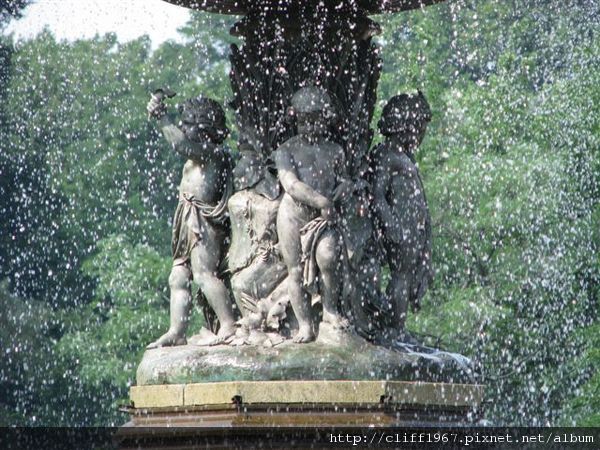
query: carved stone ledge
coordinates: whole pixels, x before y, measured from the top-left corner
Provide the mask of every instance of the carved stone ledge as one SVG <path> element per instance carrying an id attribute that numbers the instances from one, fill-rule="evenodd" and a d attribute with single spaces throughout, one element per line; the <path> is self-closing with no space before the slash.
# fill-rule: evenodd
<path id="1" fill-rule="evenodd" d="M 130 398 L 136 410 L 145 409 L 160 411 L 160 408 L 201 407 L 223 409 L 230 409 L 234 404 L 255 405 L 267 405 L 271 404 L 286 405 L 300 404 L 349 405 L 378 405 L 384 403 L 388 405 L 405 405 L 463 407 L 477 407 L 482 403 L 483 389 L 482 385 L 388 381 L 361 381 L 326 380 L 322 381 L 258 381 L 199 383 L 190 384 L 133 386 L 130 391 Z"/>
<path id="2" fill-rule="evenodd" d="M 459 383 L 473 383 L 475 378 L 472 372 L 470 360 L 460 355 L 433 349 L 422 348 L 418 351 L 398 351 L 375 345 L 354 334 L 333 330 L 322 326 L 317 341 L 306 344 L 295 344 L 290 339 L 274 347 L 250 346 L 225 346 L 201 347 L 190 345 L 155 349 L 146 351 L 137 371 L 137 386 L 234 381 L 324 380 L 381 380 Z"/>
<path id="3" fill-rule="evenodd" d="M 291 442 L 307 444 L 304 448 L 315 448 L 314 444 L 324 445 L 326 432 L 366 428 L 379 427 L 463 426 L 476 423 L 482 418 L 483 385 L 384 381 L 275 381 L 206 383 L 171 386 L 167 385 L 137 386 L 131 388 L 132 407 L 126 410 L 130 415 L 130 421 L 118 431 L 118 440 L 134 442 L 133 448 L 175 448 L 197 448 L 200 443 L 207 448 L 223 448 L 225 438 L 228 447 L 234 442 L 244 448 L 265 444 L 265 438 L 270 444 L 277 443 L 273 448 L 282 448 Z"/>

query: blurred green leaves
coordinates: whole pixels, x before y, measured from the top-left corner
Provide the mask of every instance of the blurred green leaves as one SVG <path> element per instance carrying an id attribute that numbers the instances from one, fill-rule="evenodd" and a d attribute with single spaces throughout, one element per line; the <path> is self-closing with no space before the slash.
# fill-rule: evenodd
<path id="1" fill-rule="evenodd" d="M 561 3 L 549 0 L 457 0 L 405 14 L 380 16 L 383 67 L 376 111 L 395 93 L 422 88 L 433 109 L 433 120 L 418 156 L 433 220 L 435 280 L 419 314 L 409 316 L 409 327 L 433 344 L 469 355 L 481 363 L 490 406 L 487 415 L 494 423 L 531 425 L 566 424 L 598 426 L 600 398 L 598 304 L 600 272 L 600 115 L 599 42 L 594 0 Z M 48 31 L 27 42 L 7 43 L 11 60 L 2 85 L 0 111 L 0 277 L 9 280 L 0 284 L 0 334 L 4 352 L 0 375 L 0 420 L 1 424 L 100 425 L 123 423 L 115 405 L 126 400 L 143 348 L 167 328 L 170 226 L 182 162 L 165 144 L 144 109 L 150 92 L 165 85 L 179 93 L 170 105 L 203 92 L 225 103 L 231 97 L 227 74 L 230 19 L 197 13 L 182 31 L 187 43 L 166 42 L 153 52 L 147 37 L 121 45 L 113 34 L 71 43 L 57 42 Z M 192 332 L 202 325 L 197 312 Z"/>

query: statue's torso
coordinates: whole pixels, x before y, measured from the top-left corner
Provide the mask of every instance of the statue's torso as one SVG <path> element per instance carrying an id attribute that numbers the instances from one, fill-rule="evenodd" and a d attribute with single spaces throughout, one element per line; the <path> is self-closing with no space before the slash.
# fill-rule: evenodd
<path id="1" fill-rule="evenodd" d="M 403 240 L 409 235 L 416 233 L 420 235 L 424 233 L 430 219 L 424 189 L 416 166 L 408 155 L 396 148 L 390 148 L 387 144 L 379 150 L 382 152 L 378 155 L 376 176 L 384 171 L 390 175 L 384 200 L 392 207 L 397 227 L 388 228 L 388 232 L 401 232 L 404 236 L 396 236 L 394 240 Z"/>
<path id="2" fill-rule="evenodd" d="M 251 189 L 245 189 L 234 194 L 227 203 L 231 222 L 231 242 L 228 259 L 230 272 L 234 272 L 247 266 L 257 254 L 258 248 L 277 244 L 276 224 L 275 226 L 279 200 L 270 200 Z"/>
<path id="3" fill-rule="evenodd" d="M 221 198 L 223 194 L 227 178 L 227 172 L 228 168 L 224 158 L 216 157 L 211 160 L 201 162 L 189 159 L 185 163 L 179 188 L 180 195 L 184 193 L 193 195 L 198 200 L 211 204 L 216 204 Z"/>
<path id="4" fill-rule="evenodd" d="M 292 159 L 298 179 L 312 188 L 327 198 L 332 199 L 333 194 L 337 184 L 337 175 L 340 171 L 340 165 L 343 160 L 343 150 L 338 144 L 324 140 L 316 143 L 310 143 L 304 138 L 300 136 L 296 136 L 283 144 L 281 150 L 288 152 Z M 305 209 L 302 205 L 298 205 L 297 211 L 300 213 Z"/>
<path id="5" fill-rule="evenodd" d="M 424 189 L 416 166 L 405 153 L 398 153 L 395 157 L 391 167 L 392 175 L 387 197 L 389 202 L 396 207 L 398 212 L 404 214 L 408 210 L 420 216 L 426 211 L 426 205 Z"/>

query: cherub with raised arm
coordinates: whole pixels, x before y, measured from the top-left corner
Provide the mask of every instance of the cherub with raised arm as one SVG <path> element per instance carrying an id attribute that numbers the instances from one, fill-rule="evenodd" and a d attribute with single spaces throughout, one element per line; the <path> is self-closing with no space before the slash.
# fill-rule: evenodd
<path id="1" fill-rule="evenodd" d="M 201 96 L 187 100 L 179 109 L 181 117 L 178 126 L 174 125 L 167 115 L 162 93 L 154 93 L 147 107 L 149 116 L 159 120 L 163 134 L 174 150 L 186 159 L 179 189 L 179 200 L 173 223 L 172 245 L 173 265 L 169 279 L 170 293 L 170 329 L 147 348 L 182 345 L 187 344 L 186 333 L 192 306 L 191 280 L 200 285 L 200 291 L 208 303 L 205 313 L 216 314 L 220 326 L 217 334 L 204 339 L 201 345 L 213 345 L 224 343 L 236 333 L 232 299 L 227 288 L 219 275 L 228 232 L 226 208 L 232 189 L 231 175 L 232 169 L 231 155 L 228 149 L 222 145 L 228 133 L 223 109 L 217 101 Z"/>
<path id="2" fill-rule="evenodd" d="M 373 155 L 374 173 L 373 189 L 374 193 L 374 207 L 379 226 L 384 251 L 390 268 L 391 276 L 386 295 L 391 314 L 388 318 L 388 325 L 400 332 L 399 337 L 407 342 L 411 340 L 404 329 L 409 304 L 416 311 L 432 277 L 431 262 L 431 222 L 423 185 L 415 161 L 414 152 L 420 146 L 431 118 L 430 108 L 423 94 L 419 90 L 418 94 L 401 94 L 390 99 L 382 111 L 382 117 L 378 124 L 381 134 L 386 137 L 385 142 L 376 148 Z"/>
<path id="3" fill-rule="evenodd" d="M 341 146 L 327 139 L 329 121 L 335 115 L 330 97 L 324 89 L 310 85 L 299 90 L 293 95 L 289 112 L 295 117 L 298 134 L 281 145 L 274 154 L 279 179 L 285 191 L 277 214 L 277 229 L 282 255 L 288 271 L 288 292 L 293 309 L 299 323 L 299 330 L 293 340 L 299 343 L 308 342 L 315 339 L 311 313 L 311 301 L 308 294 L 315 292 L 317 276 L 323 309 L 322 320 L 336 328 L 348 327 L 348 321 L 339 313 L 340 284 L 339 274 L 342 251 L 339 234 L 332 225 L 336 219 L 335 201 L 351 188 L 351 184 L 341 178 L 344 171 L 344 153 Z"/>

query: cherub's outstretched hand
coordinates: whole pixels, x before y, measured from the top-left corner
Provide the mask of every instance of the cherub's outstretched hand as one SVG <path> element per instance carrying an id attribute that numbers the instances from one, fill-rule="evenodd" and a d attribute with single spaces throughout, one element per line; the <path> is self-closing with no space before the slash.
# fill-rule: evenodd
<path id="1" fill-rule="evenodd" d="M 162 118 L 167 112 L 167 108 L 163 100 L 164 97 L 161 95 L 151 94 L 151 98 L 147 105 L 148 117 L 158 119 Z"/>

